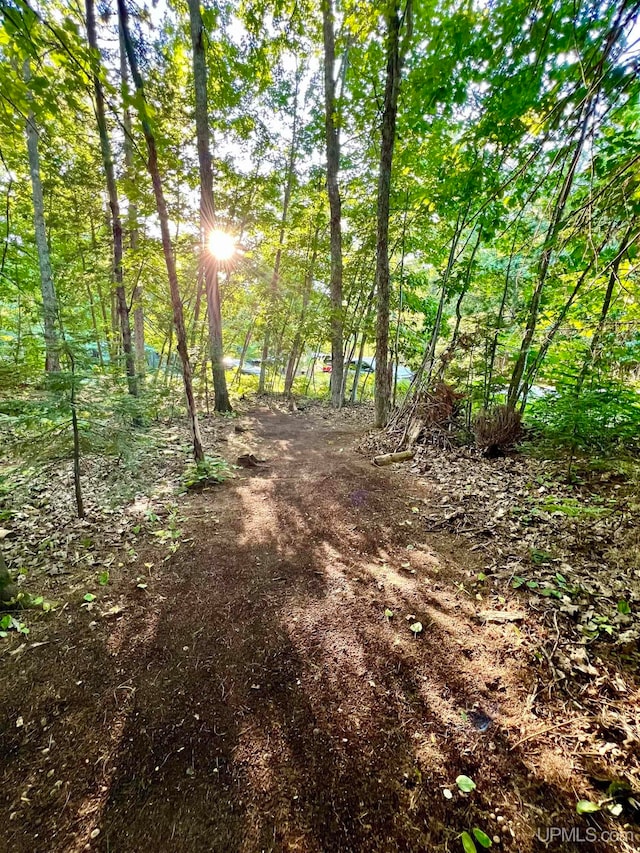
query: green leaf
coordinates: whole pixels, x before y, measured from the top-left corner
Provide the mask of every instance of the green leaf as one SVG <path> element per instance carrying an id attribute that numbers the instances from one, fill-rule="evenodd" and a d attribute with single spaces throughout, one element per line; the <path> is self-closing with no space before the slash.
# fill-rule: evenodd
<path id="1" fill-rule="evenodd" d="M 492 846 L 492 842 L 490 837 L 484 832 L 478 828 L 473 828 L 473 834 L 478 843 L 484 848 L 488 849 Z"/>
<path id="2" fill-rule="evenodd" d="M 576 811 L 579 815 L 595 813 L 601 811 L 601 806 L 588 800 L 579 800 L 576 806 Z"/>
<path id="3" fill-rule="evenodd" d="M 424 630 L 421 622 L 417 621 L 416 621 L 409 626 L 410 630 L 416 635 Z"/>
<path id="4" fill-rule="evenodd" d="M 477 853 L 477 849 L 475 844 L 469 833 L 465 831 L 460 836 L 465 853 Z"/>
<path id="5" fill-rule="evenodd" d="M 99 576 L 98 581 L 101 586 L 105 586 L 109 583 L 110 575 L 109 570 L 104 570 L 106 571 L 101 572 Z"/>
<path id="6" fill-rule="evenodd" d="M 387 608 L 385 608 L 384 614 L 387 619 L 391 619 L 394 615 L 394 613 L 391 609 Z"/>
<path id="7" fill-rule="evenodd" d="M 476 783 L 469 777 L 465 775 L 459 775 L 456 779 L 456 783 L 458 787 L 461 791 L 465 793 L 469 793 L 477 788 Z"/>
<path id="8" fill-rule="evenodd" d="M 84 602 L 89 602 L 89 603 L 95 600 L 96 596 L 94 594 L 90 593 L 86 593 L 83 597 Z"/>
<path id="9" fill-rule="evenodd" d="M 625 600 L 619 600 L 617 606 L 618 612 L 625 615 L 629 615 L 631 613 L 631 609 L 629 603 Z"/>

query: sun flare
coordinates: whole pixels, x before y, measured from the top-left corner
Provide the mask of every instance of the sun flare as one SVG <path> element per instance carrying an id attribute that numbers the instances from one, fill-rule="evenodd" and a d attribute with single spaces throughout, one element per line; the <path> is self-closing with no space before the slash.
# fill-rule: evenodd
<path id="1" fill-rule="evenodd" d="M 235 241 L 231 235 L 221 230 L 213 230 L 209 235 L 207 243 L 209 251 L 218 261 L 229 261 L 234 255 L 236 251 L 236 246 Z"/>

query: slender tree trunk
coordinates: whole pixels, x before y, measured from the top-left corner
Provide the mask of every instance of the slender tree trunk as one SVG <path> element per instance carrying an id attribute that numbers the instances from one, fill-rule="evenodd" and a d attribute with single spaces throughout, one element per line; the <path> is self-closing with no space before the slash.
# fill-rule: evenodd
<path id="1" fill-rule="evenodd" d="M 462 320 L 462 304 L 471 284 L 471 278 L 475 259 L 482 237 L 482 226 L 478 230 L 478 235 L 470 256 L 463 285 L 455 305 L 455 312 L 456 320 L 450 346 L 451 351 L 455 350 L 460 334 L 460 328 Z"/>
<path id="2" fill-rule="evenodd" d="M 285 187 L 277 250 L 270 287 L 270 306 L 272 312 L 275 307 L 278 293 L 280 271 L 288 213 L 295 174 L 295 166 L 298 142 L 298 116 L 299 72 L 296 72 L 296 85 L 294 97 L 294 104 L 291 145 L 287 165 Z M 271 320 L 266 325 L 262 353 L 258 391 L 261 395 L 265 390 L 266 367 L 269 354 L 271 326 Z"/>
<path id="3" fill-rule="evenodd" d="M 351 403 L 355 403 L 357 399 L 357 391 L 361 373 L 362 363 L 367 336 L 365 327 L 362 334 L 357 362 L 354 374 L 354 378 L 350 396 Z"/>
<path id="4" fill-rule="evenodd" d="M 320 225 L 317 223 L 311 242 L 311 254 L 307 270 L 303 292 L 302 305 L 296 332 L 287 365 L 284 387 L 285 396 L 290 395 L 296 371 L 302 352 L 304 341 L 304 326 L 313 283 L 313 278 L 317 256 Z"/>
<path id="5" fill-rule="evenodd" d="M 487 369 L 485 379 L 485 385 L 483 399 L 483 407 L 487 409 L 492 398 L 491 387 L 493 379 L 495 362 L 502 325 L 509 292 L 509 288 L 517 235 L 516 233 L 512 242 L 499 309 L 491 342 L 487 359 Z"/>
<path id="6" fill-rule="evenodd" d="M 68 352 L 71 368 L 71 385 L 70 402 L 72 425 L 73 447 L 73 463 L 74 487 L 76 502 L 77 516 L 81 519 L 85 517 L 85 512 L 82 492 L 80 462 L 80 435 L 77 415 L 76 392 L 76 383 L 75 360 L 73 354 L 69 348 Z"/>
<path id="7" fill-rule="evenodd" d="M 589 276 L 589 273 L 609 239 L 609 235 L 607 235 L 595 252 L 588 265 L 577 280 L 570 295 L 563 305 L 552 325 L 548 329 L 535 357 L 528 366 L 523 377 L 520 403 L 522 411 L 525 409 L 528 395 L 532 385 L 552 343 L 564 320 Z M 619 250 L 623 255 L 630 243 L 637 239 L 638 233 L 627 243 L 626 239 L 631 235 L 632 226 L 631 225 L 626 237 Z M 612 262 L 608 264 L 602 272 L 605 272 L 620 262 L 620 255 L 616 255 Z"/>
<path id="8" fill-rule="evenodd" d="M 387 16 L 387 68 L 382 125 L 380 163 L 378 183 L 376 265 L 375 277 L 377 297 L 375 399 L 375 426 L 381 428 L 387 423 L 391 402 L 391 375 L 389 361 L 389 312 L 390 290 L 389 249 L 389 224 L 391 173 L 396 131 L 397 108 L 403 58 L 400 40 L 401 23 L 399 2 L 395 0 Z M 408 37 L 411 31 L 412 0 L 407 0 L 404 15 Z"/>
<path id="9" fill-rule="evenodd" d="M 159 169 L 155 137 L 148 116 L 144 91 L 143 80 L 139 71 L 135 52 L 128 29 L 128 14 L 125 0 L 117 0 L 119 18 L 122 29 L 126 52 L 138 101 L 138 108 L 148 152 L 148 168 L 152 181 L 160 225 L 163 250 L 170 288 L 173 316 L 173 323 L 176 333 L 176 344 L 182 363 L 182 373 L 188 413 L 192 435 L 194 457 L 197 463 L 204 461 L 204 456 L 193 389 L 192 372 L 188 354 L 185 324 L 176 268 L 170 237 L 167 208 Z"/>
<path id="10" fill-rule="evenodd" d="M 342 405 L 342 396 L 344 361 L 342 296 L 343 261 L 342 254 L 341 201 L 338 178 L 340 162 L 340 150 L 339 129 L 336 119 L 337 105 L 336 101 L 334 16 L 332 0 L 322 0 L 324 55 L 325 120 L 327 164 L 327 187 L 330 209 L 330 243 L 331 265 L 330 285 L 331 305 L 331 336 L 332 356 L 331 395 L 333 408 L 339 409 Z"/>
<path id="11" fill-rule="evenodd" d="M 240 356 L 236 374 L 235 381 L 239 382 L 247 352 L 252 336 L 256 320 L 254 316 L 245 335 L 245 336 Z"/>
<path id="12" fill-rule="evenodd" d="M 622 239 L 617 253 L 611 264 L 607 286 L 597 326 L 592 337 L 588 355 L 582 366 L 577 385 L 577 394 L 581 390 L 589 372 L 600 358 L 600 345 L 604 332 L 607 318 L 611 304 L 615 287 L 619 282 L 619 267 L 632 242 L 637 239 L 638 234 L 632 237 L 635 223 L 628 227 Z"/>
<path id="13" fill-rule="evenodd" d="M 52 271 L 46 229 L 38 143 L 38 133 L 34 114 L 31 110 L 26 121 L 26 133 L 33 202 L 35 239 L 40 272 L 40 282 L 43 305 L 43 316 L 45 347 L 46 353 L 45 368 L 46 372 L 58 372 L 60 368 L 59 344 L 57 331 L 58 311 L 57 300 Z M 24 79 L 28 82 L 31 76 L 28 59 L 24 65 Z"/>
<path id="14" fill-rule="evenodd" d="M 134 163 L 131 113 L 128 104 L 129 94 L 128 69 L 122 29 L 119 25 L 119 40 L 121 87 L 124 105 L 123 112 L 123 119 L 124 139 L 123 144 L 127 184 L 132 187 L 134 180 Z M 137 376 L 142 377 L 146 371 L 145 337 L 144 324 L 144 312 L 142 286 L 138 282 L 133 289 L 132 298 L 132 304 L 134 316 L 134 345 Z M 128 222 L 128 229 L 129 247 L 134 253 L 138 245 L 138 212 L 137 205 L 129 198 L 127 218 Z"/>
<path id="15" fill-rule="evenodd" d="M 204 270 L 202 265 L 200 265 L 198 271 L 193 319 L 192 321 L 190 339 L 190 345 L 192 348 L 195 346 L 198 333 L 198 328 L 203 295 L 206 287 L 204 276 Z"/>
<path id="16" fill-rule="evenodd" d="M 508 392 L 507 405 L 511 408 L 515 408 L 522 391 L 521 381 L 526 369 L 529 354 L 536 330 L 542 295 L 546 282 L 557 237 L 560 231 L 565 208 L 572 188 L 576 171 L 584 146 L 590 121 L 594 107 L 594 101 L 590 100 L 585 104 L 577 141 L 552 212 L 539 262 L 535 286 L 528 308 L 527 322 L 519 353 L 514 366 Z"/>
<path id="17" fill-rule="evenodd" d="M 103 89 L 100 77 L 101 62 L 97 39 L 94 4 L 94 0 L 86 0 L 86 21 L 89 46 L 94 53 L 93 60 L 93 80 L 96 112 L 101 152 L 109 202 L 113 240 L 113 268 L 112 272 L 115 289 L 119 324 L 125 358 L 128 390 L 131 395 L 138 396 L 135 359 L 133 350 L 129 314 L 123 279 L 123 234 L 118 195 L 112 154 L 106 121 Z"/>
<path id="18" fill-rule="evenodd" d="M 394 368 L 392 394 L 392 407 L 395 408 L 397 395 L 397 379 L 399 364 L 399 350 L 400 334 L 403 306 L 404 265 L 405 261 L 406 230 L 409 198 L 408 190 L 405 197 L 405 205 L 403 215 L 403 221 L 401 241 L 401 253 L 399 282 L 398 309 L 393 355 L 393 362 Z"/>
<path id="19" fill-rule="evenodd" d="M 201 200 L 200 207 L 201 247 L 204 268 L 209 324 L 209 340 L 214 390 L 214 409 L 219 412 L 228 412 L 232 410 L 229 397 L 223 360 L 224 354 L 217 259 L 207 255 L 207 236 L 214 227 L 215 217 L 209 123 L 208 118 L 207 77 L 204 43 L 204 32 L 199 0 L 188 0 L 194 77 L 196 132 L 199 165 Z"/>

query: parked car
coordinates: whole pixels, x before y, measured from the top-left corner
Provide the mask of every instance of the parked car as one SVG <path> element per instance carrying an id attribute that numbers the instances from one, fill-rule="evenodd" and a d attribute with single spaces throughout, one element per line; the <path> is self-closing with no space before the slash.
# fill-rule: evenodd
<path id="1" fill-rule="evenodd" d="M 397 372 L 396 374 L 398 382 L 409 382 L 413 379 L 415 374 L 411 369 L 404 365 L 401 364 L 397 366 Z M 362 359 L 360 369 L 361 373 L 375 373 L 375 357 Z M 357 369 L 358 360 L 352 360 L 349 364 L 349 369 Z"/>
<path id="2" fill-rule="evenodd" d="M 244 362 L 240 372 L 245 375 L 249 375 L 260 376 L 261 370 L 261 359 L 251 359 Z"/>

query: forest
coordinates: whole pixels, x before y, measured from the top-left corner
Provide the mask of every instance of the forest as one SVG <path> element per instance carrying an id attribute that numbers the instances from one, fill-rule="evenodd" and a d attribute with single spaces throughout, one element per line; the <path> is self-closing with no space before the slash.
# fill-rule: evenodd
<path id="1" fill-rule="evenodd" d="M 640 729 L 638 723 L 640 500 L 640 3 L 632 0 L 238 0 L 0 0 L 0 665 L 3 669 L 0 814 L 14 850 L 355 850 L 636 850 L 640 840 Z"/>

